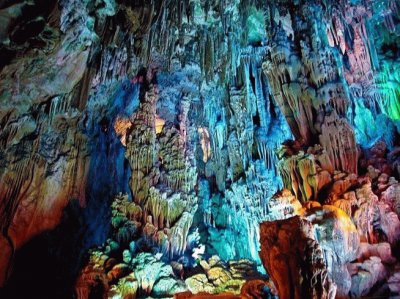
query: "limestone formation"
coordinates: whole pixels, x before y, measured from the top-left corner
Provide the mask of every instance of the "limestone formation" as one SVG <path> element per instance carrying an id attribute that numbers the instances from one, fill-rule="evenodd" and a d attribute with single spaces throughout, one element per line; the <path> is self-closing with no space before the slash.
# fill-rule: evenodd
<path id="1" fill-rule="evenodd" d="M 277 289 L 279 298 L 335 298 L 336 290 L 336 286 L 328 274 L 327 266 L 324 259 L 323 250 L 314 237 L 312 223 L 297 216 L 288 219 L 271 222 L 265 222 L 261 224 L 261 250 L 260 254 L 262 261 Z"/>
<path id="2" fill-rule="evenodd" d="M 125 0 L 0 0 L 0 288 L 0 298 L 113 298 L 176 297 L 275 298 L 274 282 L 281 298 L 340 298 L 368 296 L 398 296 L 398 252 L 400 237 L 399 177 L 400 173 L 400 58 L 400 6 L 397 0 L 326 0 L 322 1 L 208 0 L 131 1 Z"/>

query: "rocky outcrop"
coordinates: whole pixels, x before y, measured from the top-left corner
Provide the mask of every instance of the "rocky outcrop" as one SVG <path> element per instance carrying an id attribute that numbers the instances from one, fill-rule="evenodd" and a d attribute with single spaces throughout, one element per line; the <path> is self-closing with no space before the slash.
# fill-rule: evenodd
<path id="1" fill-rule="evenodd" d="M 270 202 L 280 211 L 279 207 L 284 204 L 283 212 L 272 214 L 276 215 L 272 222 L 266 222 L 261 225 L 261 232 L 264 237 L 259 241 L 266 242 L 266 246 L 262 244 L 261 257 L 266 268 L 279 289 L 279 280 L 284 286 L 284 281 L 294 278 L 285 275 L 279 263 L 279 253 L 289 251 L 300 246 L 305 242 L 301 239 L 296 239 L 293 234 L 300 234 L 285 232 L 296 226 L 292 224 L 298 216 L 298 222 L 309 221 L 310 236 L 322 252 L 322 259 L 326 267 L 327 276 L 335 284 L 336 298 L 361 297 L 370 294 L 377 286 L 382 285 L 378 294 L 389 294 L 392 286 L 389 279 L 396 280 L 392 270 L 397 261 L 391 254 L 391 247 L 396 248 L 398 240 L 398 225 L 399 219 L 396 213 L 394 191 L 397 185 L 397 180 L 387 178 L 383 175 L 375 176 L 371 184 L 370 177 L 358 178 L 354 175 L 347 175 L 336 171 L 332 178 L 333 182 L 328 189 L 326 201 L 334 205 L 322 205 L 314 201 L 309 201 L 299 207 L 300 203 L 296 199 L 288 190 L 276 194 Z M 299 273 L 303 280 L 310 274 L 303 274 L 301 266 L 306 262 L 306 257 L 300 262 L 284 265 L 291 268 L 290 273 Z M 374 185 L 378 196 L 372 191 Z M 277 256 L 272 256 L 275 249 Z M 302 291 L 308 287 L 301 287 Z"/>
<path id="2" fill-rule="evenodd" d="M 392 288 L 392 281 L 396 281 L 396 269 L 396 260 L 392 255 L 390 243 L 379 243 L 375 244 L 361 243 L 357 255 L 357 260 L 347 265 L 348 270 L 351 276 L 351 287 L 349 295 L 355 297 L 360 297 L 365 296 L 371 292 L 371 290 L 377 286 L 383 285 L 382 288 L 387 290 L 394 295 L 399 292 Z"/>
<path id="3" fill-rule="evenodd" d="M 335 298 L 336 290 L 336 286 L 328 275 L 327 265 L 325 264 L 323 252 L 322 248 L 314 238 L 312 223 L 297 216 L 283 220 L 279 220 L 272 222 L 265 222 L 261 224 L 261 231 L 260 235 L 261 249 L 260 255 L 264 266 L 270 275 L 277 289 L 279 298 Z"/>
<path id="4" fill-rule="evenodd" d="M 373 256 L 362 263 L 352 263 L 349 271 L 351 275 L 351 284 L 352 286 L 350 292 L 351 296 L 358 297 L 365 296 L 377 282 L 379 282 L 383 280 L 387 274 L 384 266 L 381 261 L 378 257 Z"/>
<path id="5" fill-rule="evenodd" d="M 323 252 L 325 262 L 328 270 L 329 276 L 335 284 L 337 288 L 336 293 L 336 298 L 346 298 L 350 290 L 351 286 L 350 276 L 346 265 L 356 259 L 357 254 L 360 242 L 360 238 L 357 231 L 356 227 L 349 216 L 340 209 L 333 206 L 324 205 L 324 206 L 311 209 L 307 211 L 305 217 L 313 224 L 313 231 L 316 241 L 320 245 Z"/>

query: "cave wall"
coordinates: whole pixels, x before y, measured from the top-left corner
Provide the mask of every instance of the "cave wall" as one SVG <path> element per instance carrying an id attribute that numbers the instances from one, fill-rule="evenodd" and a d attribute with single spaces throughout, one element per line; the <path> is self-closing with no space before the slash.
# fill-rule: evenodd
<path id="1" fill-rule="evenodd" d="M 303 206 L 315 201 L 337 206 L 346 211 L 356 206 L 345 201 L 357 197 L 359 210 L 348 212 L 367 242 L 384 241 L 397 242 L 396 230 L 378 222 L 375 232 L 364 222 L 371 217 L 374 196 L 398 188 L 390 176 L 398 177 L 396 144 L 400 114 L 398 66 L 398 1 L 392 1 L 224 1 L 57 1 L 7 1 L 0 1 L 0 104 L 0 164 L 0 215 L 1 233 L 0 281 L 3 285 L 12 272 L 15 254 L 33 239 L 58 240 L 66 217 L 79 225 L 71 225 L 71 236 L 79 234 L 74 253 L 56 255 L 56 260 L 67 259 L 78 269 L 85 264 L 84 254 L 89 248 L 103 244 L 102 253 L 121 257 L 122 252 L 133 247 L 144 251 L 161 254 L 164 262 L 174 262 L 185 267 L 193 267 L 199 258 L 217 254 L 222 260 L 251 259 L 260 267 L 260 222 L 294 214 L 292 194 Z M 369 189 L 356 176 L 370 174 L 372 184 Z M 396 224 L 396 199 L 387 195 Z M 49 242 L 49 251 L 63 248 L 65 243 Z M 376 217 L 385 218 L 389 212 L 382 206 Z M 387 186 L 375 191 L 378 179 Z M 282 187 L 290 191 L 276 194 Z M 378 227 L 385 237 L 377 237 Z"/>

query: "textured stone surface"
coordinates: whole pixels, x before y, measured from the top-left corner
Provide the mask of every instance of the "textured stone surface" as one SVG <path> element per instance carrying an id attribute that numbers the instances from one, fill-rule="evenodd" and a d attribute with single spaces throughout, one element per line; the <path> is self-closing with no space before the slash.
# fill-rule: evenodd
<path id="1" fill-rule="evenodd" d="M 340 298 L 346 297 L 351 287 L 351 279 L 347 269 L 346 264 L 356 259 L 360 241 L 356 228 L 349 216 L 340 209 L 333 206 L 325 205 L 320 208 L 314 208 L 308 211 L 305 217 L 312 222 L 316 241 L 319 243 L 324 253 L 324 257 L 327 267 L 329 275 L 337 287 L 336 296 Z"/>
<path id="2" fill-rule="evenodd" d="M 399 127 L 400 112 L 399 97 L 399 4 L 394 0 L 371 1 L 334 1 L 184 0 L 180 1 L 72 0 L 2 0 L 0 4 L 0 272 L 0 286 L 9 278 L 10 297 L 26 297 L 55 298 L 72 298 L 79 269 L 84 263 L 76 289 L 81 298 L 103 294 L 115 298 L 147 293 L 160 298 L 185 289 L 184 281 L 196 275 L 208 278 L 203 283 L 214 292 L 238 293 L 246 279 L 259 278 L 260 223 L 267 220 L 279 220 L 298 215 L 309 217 L 329 275 L 338 286 L 337 296 L 345 297 L 349 287 L 348 262 L 365 264 L 368 270 L 353 273 L 353 295 L 372 293 L 380 283 L 388 296 L 388 279 L 396 276 L 387 245 L 397 252 L 400 233 L 398 182 L 400 172 Z M 375 267 L 375 257 L 381 258 L 382 266 L 391 268 L 378 277 L 363 275 Z M 354 228 L 365 246 L 355 262 Z M 249 284 L 249 292 L 257 298 L 262 283 Z M 105 260 L 92 261 L 96 251 Z M 87 262 L 84 255 L 90 247 L 91 256 Z M 342 243 L 348 254 L 337 248 Z M 159 270 L 166 276 L 153 274 Z M 148 272 L 148 280 L 141 278 Z"/>
<path id="3" fill-rule="evenodd" d="M 271 222 L 265 222 L 261 224 L 261 250 L 260 254 L 262 261 L 277 289 L 279 298 L 335 298 L 336 291 L 336 287 L 329 276 L 326 265 L 324 261 L 323 250 L 314 237 L 312 223 L 297 216 L 288 219 Z"/>
<path id="4" fill-rule="evenodd" d="M 373 256 L 361 263 L 354 263 L 349 266 L 349 271 L 351 275 L 351 288 L 350 292 L 351 296 L 358 297 L 365 296 L 371 289 L 376 283 L 383 280 L 387 274 L 387 271 L 382 263 L 380 258 Z"/>

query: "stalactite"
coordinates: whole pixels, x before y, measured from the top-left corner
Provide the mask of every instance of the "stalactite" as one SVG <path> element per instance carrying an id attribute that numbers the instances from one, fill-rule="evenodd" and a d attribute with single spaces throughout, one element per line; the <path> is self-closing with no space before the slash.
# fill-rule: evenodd
<path id="1" fill-rule="evenodd" d="M 5 256 L 9 256 L 34 236 L 58 225 L 63 211 L 75 213 L 66 220 L 77 217 L 82 238 L 76 249 L 78 253 L 106 238 L 106 204 L 112 197 L 110 239 L 90 254 L 92 258 L 77 285 L 78 297 L 88 297 L 97 286 L 110 296 L 136 296 L 169 297 L 181 287 L 192 266 L 197 265 L 207 287 L 227 289 L 232 286 L 219 285 L 230 259 L 251 259 L 260 263 L 258 252 L 261 221 L 302 216 L 297 225 L 309 230 L 308 218 L 315 231 L 314 241 L 307 232 L 300 241 L 304 255 L 301 261 L 314 269 L 302 272 L 304 282 L 320 287 L 320 294 L 311 288 L 309 294 L 316 298 L 333 296 L 332 277 L 340 295 L 349 293 L 348 285 L 338 283 L 334 276 L 342 273 L 352 285 L 351 294 L 362 294 L 362 288 L 361 273 L 351 268 L 373 264 L 380 270 L 383 263 L 349 260 L 352 279 L 344 263 L 335 264 L 338 242 L 347 236 L 339 233 L 333 242 L 329 237 L 331 226 L 324 226 L 323 220 L 341 218 L 346 225 L 351 217 L 362 240 L 366 242 L 398 241 L 400 223 L 397 218 L 394 195 L 387 192 L 397 184 L 399 158 L 396 140 L 400 115 L 399 93 L 398 42 L 394 39 L 399 12 L 397 1 L 313 1 L 273 2 L 228 0 L 142 1 L 60 1 L 48 10 L 36 1 L 9 7 L 10 1 L 0 4 L 3 26 L 0 30 L 0 69 L 0 180 L 1 245 L 5 244 Z M 223 261 L 204 261 L 200 242 L 205 242 L 207 255 L 218 254 Z M 218 279 L 212 279 L 214 268 L 221 268 Z M 288 269 L 293 274 L 299 271 L 292 263 Z M 347 213 L 328 212 L 338 207 Z M 288 189 L 274 195 L 282 186 Z"/>
<path id="2" fill-rule="evenodd" d="M 352 173 L 357 173 L 357 166 L 358 156 L 356 144 L 353 131 L 345 119 L 337 119 L 334 114 L 333 115 L 327 116 L 321 128 L 322 133 L 320 136 L 320 142 L 327 152 L 333 164 L 334 168 Z"/>

